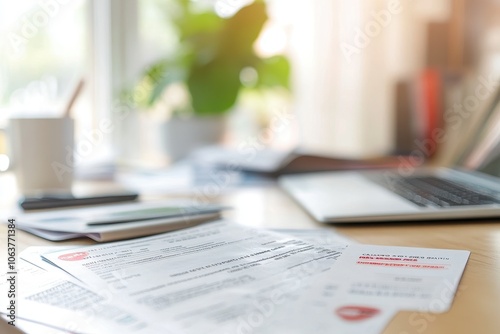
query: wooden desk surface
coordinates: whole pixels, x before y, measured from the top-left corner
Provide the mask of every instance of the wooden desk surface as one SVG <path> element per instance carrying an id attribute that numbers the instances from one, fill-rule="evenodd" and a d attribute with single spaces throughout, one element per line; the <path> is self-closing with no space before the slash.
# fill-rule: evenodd
<path id="1" fill-rule="evenodd" d="M 444 314 L 430 314 L 415 312 L 400 312 L 387 327 L 383 334 L 422 334 L 467 333 L 496 334 L 500 333 L 500 251 L 500 221 L 471 221 L 455 223 L 431 223 L 356 225 L 338 227 L 326 226 L 316 222 L 311 218 L 291 199 L 278 188 L 270 187 L 266 188 L 251 188 L 234 191 L 213 199 L 233 206 L 235 209 L 227 213 L 227 217 L 245 225 L 270 228 L 328 228 L 333 229 L 359 242 L 370 244 L 459 249 L 466 249 L 472 252 L 451 311 Z M 27 246 L 38 245 L 51 245 L 52 243 L 20 231 L 17 236 L 19 252 Z M 2 224 L 0 228 L 1 245 L 5 245 L 6 226 Z M 58 244 L 93 243 L 80 240 Z M 0 258 L 5 258 L 3 253 Z"/>

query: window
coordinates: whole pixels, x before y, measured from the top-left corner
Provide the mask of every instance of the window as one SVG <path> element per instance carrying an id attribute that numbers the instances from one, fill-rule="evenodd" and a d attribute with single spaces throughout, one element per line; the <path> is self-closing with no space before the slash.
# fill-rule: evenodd
<path id="1" fill-rule="evenodd" d="M 2 37 L 0 59 L 0 107 L 2 111 L 1 116 L 22 114 L 39 115 L 50 111 L 56 113 L 62 109 L 70 89 L 78 77 L 84 75 L 87 68 L 88 25 L 87 10 L 88 2 L 84 0 L 70 1 L 55 0 L 45 1 L 25 0 L 27 1 L 5 1 L 0 3 L 0 32 Z"/>
<path id="2" fill-rule="evenodd" d="M 61 115 L 73 88 L 81 77 L 87 74 L 89 59 L 88 47 L 89 43 L 89 1 L 83 0 L 68 1 L 58 0 L 46 0 L 42 1 L 27 0 L 23 1 L 0 1 L 0 128 L 4 127 L 8 117 L 27 116 L 57 116 Z M 88 89 L 75 106 L 73 115 L 78 121 L 78 130 L 89 126 L 93 118 Z M 6 152 L 5 137 L 0 137 L 0 155 Z M 2 159 L 5 163 L 5 155 Z"/>

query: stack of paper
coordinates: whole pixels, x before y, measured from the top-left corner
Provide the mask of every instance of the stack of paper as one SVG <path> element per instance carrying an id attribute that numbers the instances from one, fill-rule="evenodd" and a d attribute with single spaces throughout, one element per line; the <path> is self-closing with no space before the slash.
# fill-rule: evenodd
<path id="1" fill-rule="evenodd" d="M 197 225 L 201 223 L 220 218 L 220 213 L 224 208 L 217 205 L 202 205 L 182 202 L 162 201 L 163 202 L 144 203 L 142 202 L 79 208 L 23 214 L 17 218 L 17 227 L 31 233 L 52 241 L 57 241 L 83 237 L 88 237 L 99 242 L 127 239 L 170 231 Z"/>
<path id="2" fill-rule="evenodd" d="M 179 231 L 126 241 L 72 248 L 31 248 L 21 254 L 24 263 L 20 275 L 19 317 L 41 323 L 73 333 L 330 333 L 381 333 L 398 310 L 443 312 L 449 309 L 469 255 L 467 251 L 391 247 L 350 244 L 349 240 L 324 230 L 304 231 L 287 230 L 278 232 L 249 228 L 228 221 L 220 220 Z"/>

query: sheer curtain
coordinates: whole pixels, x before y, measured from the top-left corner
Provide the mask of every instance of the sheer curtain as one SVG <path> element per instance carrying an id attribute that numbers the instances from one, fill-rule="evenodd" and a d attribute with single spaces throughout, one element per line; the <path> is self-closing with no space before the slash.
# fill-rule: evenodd
<path id="1" fill-rule="evenodd" d="M 296 16 L 291 25 L 291 55 L 295 68 L 294 79 L 295 107 L 300 126 L 300 144 L 306 148 L 339 155 L 357 157 L 386 154 L 394 148 L 394 93 L 396 81 L 413 75 L 424 66 L 426 22 L 445 20 L 449 14 L 450 0 L 433 1 L 429 0 L 349 0 L 316 0 L 312 1 L 299 1 L 294 4 Z"/>

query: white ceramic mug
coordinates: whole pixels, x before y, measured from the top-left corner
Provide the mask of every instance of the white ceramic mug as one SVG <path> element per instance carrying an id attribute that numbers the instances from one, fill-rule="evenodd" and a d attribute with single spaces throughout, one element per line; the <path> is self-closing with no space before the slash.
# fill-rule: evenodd
<path id="1" fill-rule="evenodd" d="M 6 129 L 2 128 L 0 128 L 0 172 L 4 172 L 4 171 L 8 170 L 10 164 L 10 160 L 7 155 L 7 146 L 6 133 Z"/>
<path id="2" fill-rule="evenodd" d="M 72 187 L 74 166 L 73 158 L 74 142 L 74 121 L 69 118 L 10 118 L 8 127 L 9 155 L 11 162 L 11 167 L 14 171 L 20 193 L 25 195 L 41 193 L 70 192 Z"/>

